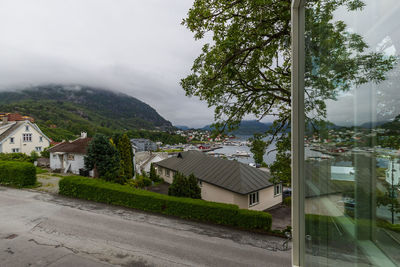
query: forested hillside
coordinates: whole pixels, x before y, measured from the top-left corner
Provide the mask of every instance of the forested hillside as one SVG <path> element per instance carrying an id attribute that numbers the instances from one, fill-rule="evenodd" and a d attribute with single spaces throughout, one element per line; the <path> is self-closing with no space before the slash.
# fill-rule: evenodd
<path id="1" fill-rule="evenodd" d="M 99 132 L 110 135 L 116 131 L 134 130 L 136 132 L 141 129 L 146 130 L 166 130 L 173 129 L 172 124 L 161 116 L 151 107 L 145 103 L 133 97 L 123 94 L 89 87 L 79 86 L 48 85 L 35 87 L 19 91 L 0 93 L 0 112 L 16 112 L 33 117 L 35 121 L 48 136 L 55 140 L 68 139 L 72 139 L 82 131 L 86 131 L 90 135 Z"/>

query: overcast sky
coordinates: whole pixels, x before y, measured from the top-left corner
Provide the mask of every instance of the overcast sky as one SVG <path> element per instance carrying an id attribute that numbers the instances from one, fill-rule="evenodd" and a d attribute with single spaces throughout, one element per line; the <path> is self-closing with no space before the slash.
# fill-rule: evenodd
<path id="1" fill-rule="evenodd" d="M 10 90 L 26 86 L 53 83 L 79 84 L 96 86 L 129 94 L 149 104 L 174 125 L 185 125 L 193 127 L 200 127 L 213 121 L 213 109 L 197 99 L 186 97 L 178 82 L 189 73 L 194 59 L 200 54 L 202 43 L 194 40 L 192 33 L 180 24 L 194 0 L 0 0 L 0 90 Z M 400 7 L 398 0 L 386 0 L 386 4 L 393 8 L 377 9 L 375 0 L 366 0 L 367 6 L 363 12 L 363 16 L 354 16 L 343 9 L 336 14 L 337 18 L 344 20 L 351 29 L 363 35 L 374 51 L 385 43 L 387 54 L 398 54 L 400 41 L 400 25 L 392 23 Z M 335 101 L 328 102 L 328 119 L 339 124 L 361 124 L 371 119 L 372 108 L 380 108 L 364 104 L 377 101 L 370 98 L 371 90 L 376 90 L 367 85 L 360 89 L 352 90 Z M 386 100 L 379 100 L 386 105 L 379 110 L 387 110 L 395 102 L 400 101 L 397 84 L 400 76 L 397 67 L 389 81 L 378 87 L 387 87 Z M 390 113 L 386 111 L 383 117 L 391 117 L 398 112 L 397 108 Z M 355 98 L 359 103 L 355 117 Z M 387 14 L 388 9 L 393 10 Z"/>
<path id="2" fill-rule="evenodd" d="M 80 84 L 98 86 L 126 93 L 148 103 L 164 117 L 176 125 L 202 126 L 213 121 L 213 110 L 208 108 L 204 102 L 186 97 L 178 82 L 189 73 L 194 59 L 199 55 L 202 44 L 193 39 L 193 34 L 180 24 L 193 2 L 189 0 L 64 0 L 0 0 L 0 90 L 8 90 L 20 87 L 45 83 L 57 83 Z"/>

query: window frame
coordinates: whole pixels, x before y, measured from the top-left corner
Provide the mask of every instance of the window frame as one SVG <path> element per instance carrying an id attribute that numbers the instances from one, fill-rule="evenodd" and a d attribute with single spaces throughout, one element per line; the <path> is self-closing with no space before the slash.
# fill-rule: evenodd
<path id="1" fill-rule="evenodd" d="M 32 142 L 32 133 L 23 133 L 23 141 L 24 143 L 31 142 Z"/>
<path id="2" fill-rule="evenodd" d="M 15 137 L 10 137 L 10 144 L 14 144 L 15 142 Z"/>
<path id="3" fill-rule="evenodd" d="M 20 149 L 18 148 L 12 148 L 12 153 L 20 153 Z"/>
<path id="4" fill-rule="evenodd" d="M 260 203 L 259 200 L 259 191 L 255 191 L 257 192 L 253 192 L 248 195 L 248 199 L 249 207 L 255 206 L 256 205 Z"/>
<path id="5" fill-rule="evenodd" d="M 282 183 L 277 183 L 279 184 L 274 184 L 274 197 L 282 195 L 282 190 L 283 192 L 282 187 Z"/>

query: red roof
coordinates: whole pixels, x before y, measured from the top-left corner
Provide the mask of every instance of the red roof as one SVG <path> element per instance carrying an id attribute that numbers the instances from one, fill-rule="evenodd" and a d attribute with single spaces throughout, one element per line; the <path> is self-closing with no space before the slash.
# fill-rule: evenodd
<path id="1" fill-rule="evenodd" d="M 49 151 L 53 153 L 56 152 L 74 153 L 81 154 L 86 154 L 88 145 L 92 139 L 93 138 L 80 138 L 76 140 L 71 142 L 67 141 L 68 142 L 63 142 L 55 146 L 50 148 Z"/>

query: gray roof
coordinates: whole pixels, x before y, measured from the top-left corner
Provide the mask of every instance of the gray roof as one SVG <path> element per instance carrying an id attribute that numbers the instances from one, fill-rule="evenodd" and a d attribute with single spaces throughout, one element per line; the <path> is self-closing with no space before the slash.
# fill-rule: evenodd
<path id="1" fill-rule="evenodd" d="M 0 142 L 1 142 L 5 139 L 16 130 L 23 124 L 26 122 L 24 121 L 17 121 L 19 122 L 11 123 L 10 124 L 10 128 L 9 128 L 4 132 L 0 135 Z"/>
<path id="2" fill-rule="evenodd" d="M 198 151 L 188 151 L 186 152 L 182 152 L 175 156 L 153 164 L 179 172 L 180 172 L 186 175 L 194 174 L 198 179 L 206 182 L 240 194 L 248 194 L 274 185 L 269 180 L 271 177 L 269 173 L 239 162 L 213 157 Z"/>

